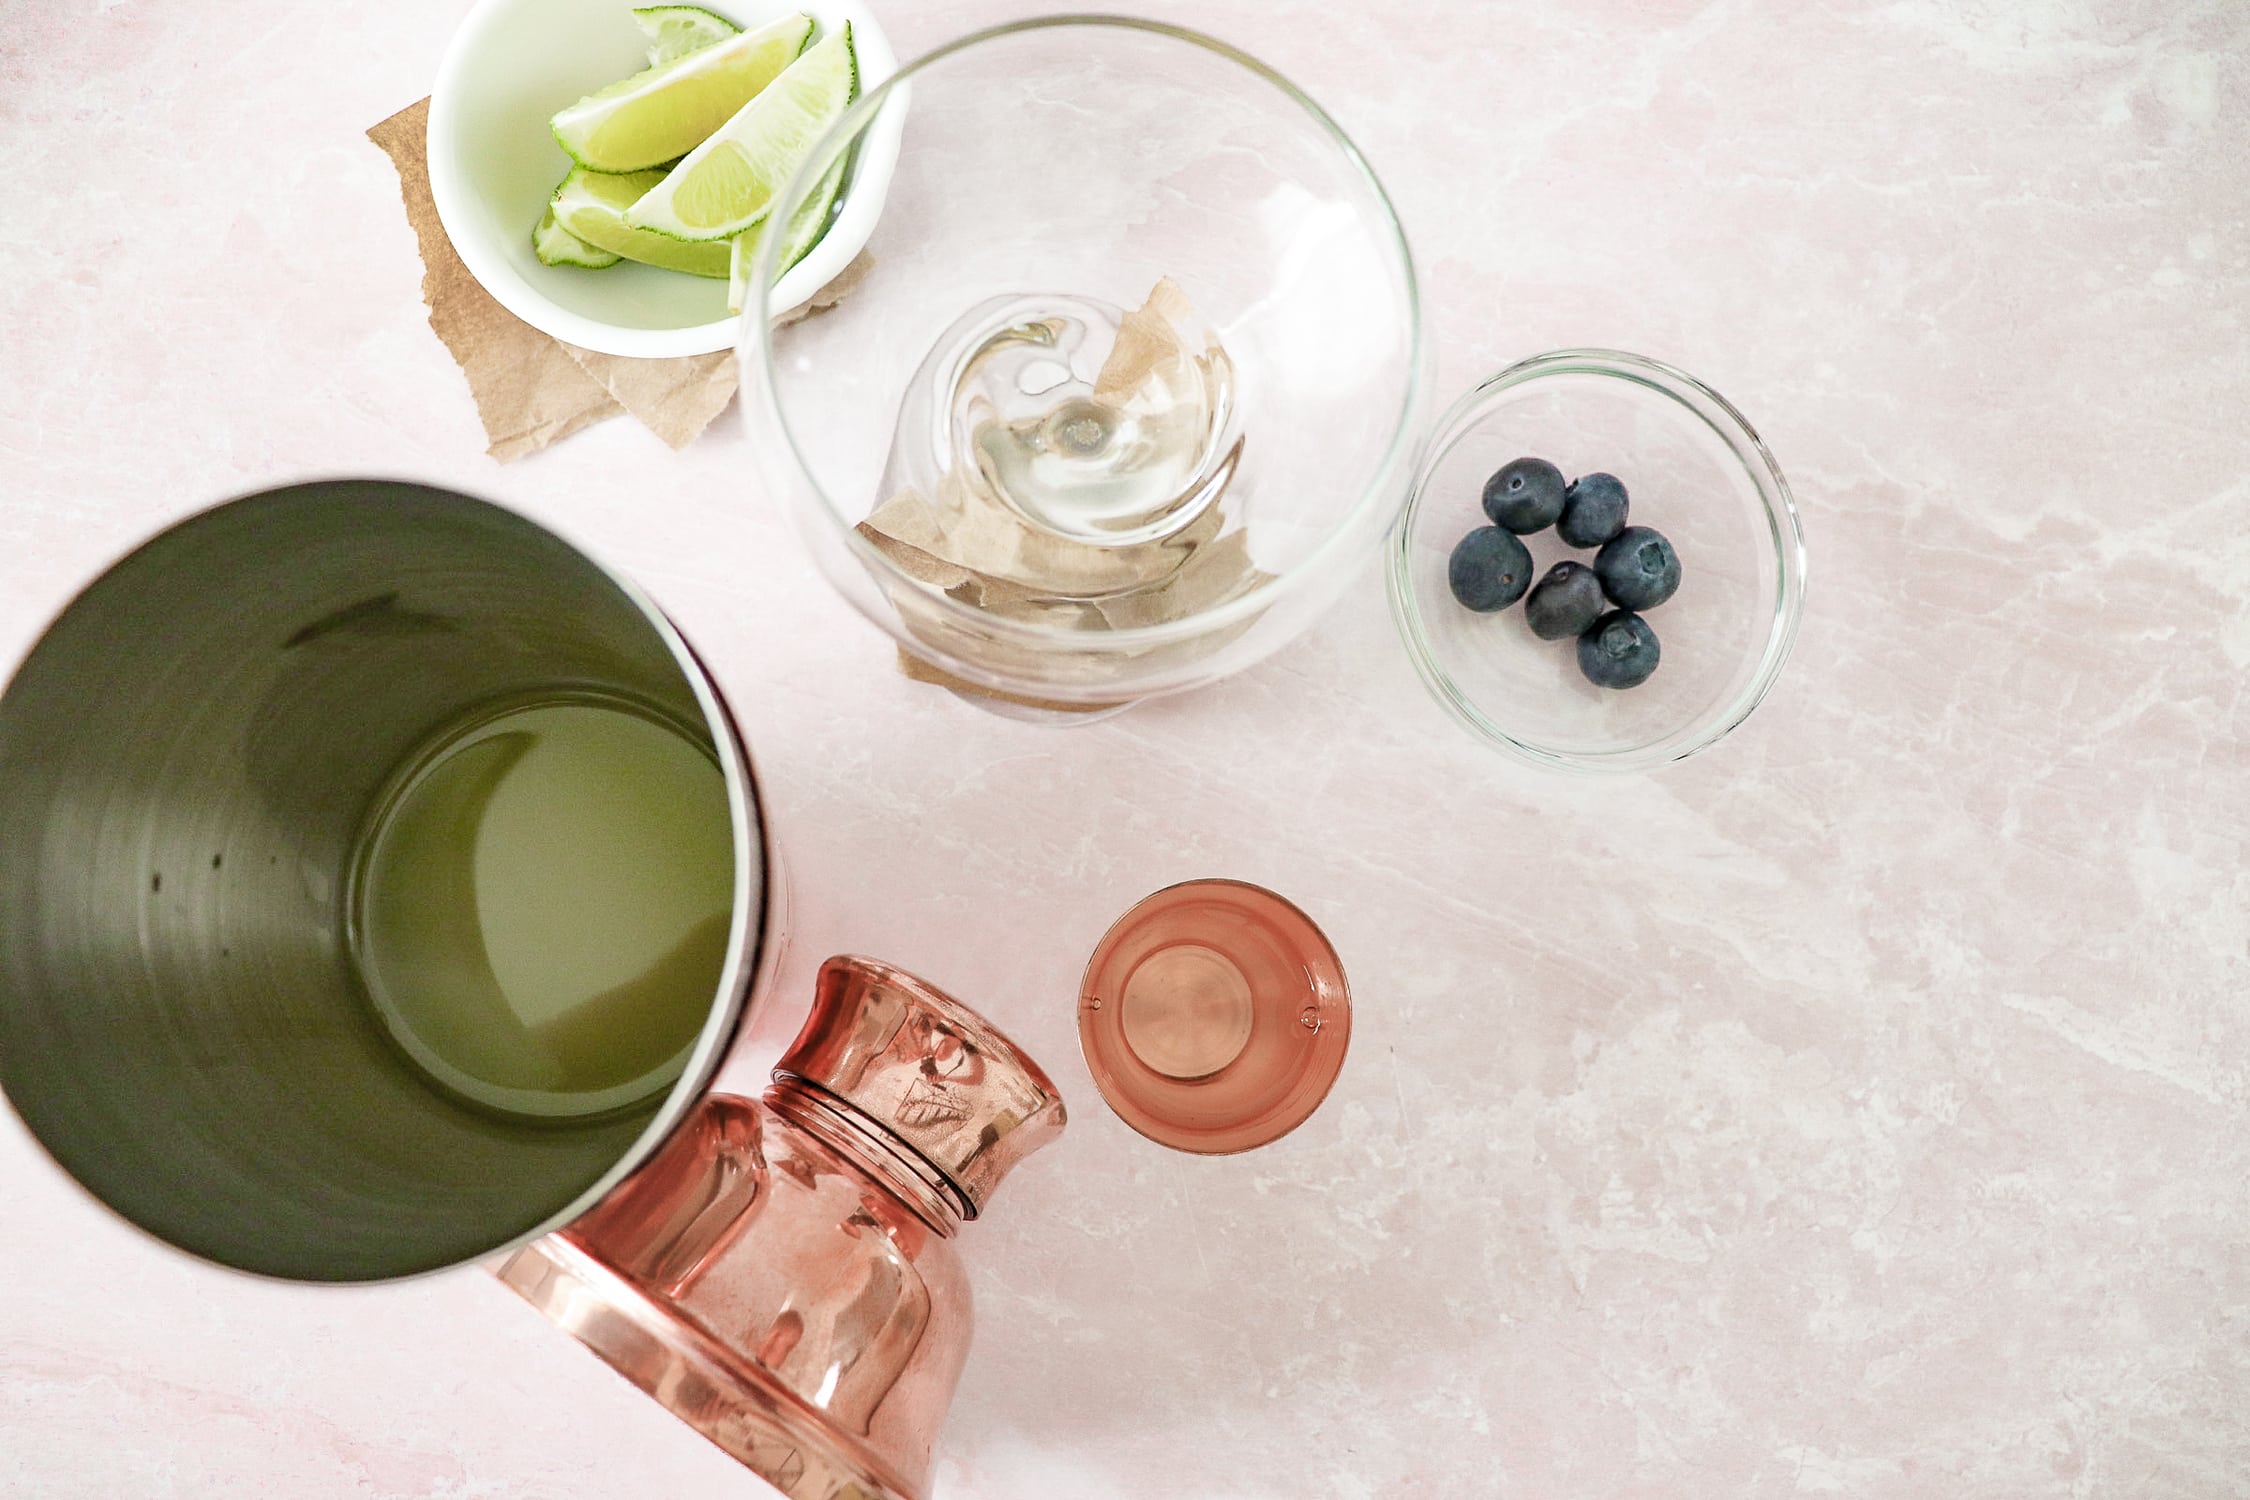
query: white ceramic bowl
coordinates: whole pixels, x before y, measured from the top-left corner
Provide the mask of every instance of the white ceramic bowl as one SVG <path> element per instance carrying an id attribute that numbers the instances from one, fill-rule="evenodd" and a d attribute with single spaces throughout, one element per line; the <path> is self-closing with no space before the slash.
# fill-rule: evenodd
<path id="1" fill-rule="evenodd" d="M 542 265 L 534 255 L 530 234 L 571 163 L 549 131 L 550 116 L 596 89 L 646 67 L 646 40 L 631 15 L 633 0 L 478 0 L 450 42 L 432 93 L 427 136 L 428 168 L 437 213 L 457 253 L 481 285 L 515 316 L 557 338 L 600 353 L 655 358 L 702 354 L 734 347 L 737 318 L 726 312 L 727 283 L 627 262 L 599 271 Z M 803 303 L 856 255 L 872 231 L 897 160 L 904 100 L 894 118 L 865 138 L 831 230 L 810 253 L 782 277 L 769 306 L 775 316 Z M 863 93 L 896 72 L 896 58 L 864 0 L 705 0 L 712 9 L 748 29 L 798 11 L 814 16 L 819 36 L 850 23 Z"/>

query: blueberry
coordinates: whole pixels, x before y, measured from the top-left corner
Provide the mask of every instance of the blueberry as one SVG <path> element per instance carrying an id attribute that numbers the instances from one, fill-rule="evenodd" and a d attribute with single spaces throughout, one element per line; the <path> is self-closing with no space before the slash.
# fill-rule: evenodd
<path id="1" fill-rule="evenodd" d="M 1606 596 L 1624 610 L 1647 610 L 1664 602 L 1676 592 L 1681 578 L 1680 564 L 1671 543 L 1660 533 L 1646 526 L 1629 526 L 1600 549 L 1593 565 Z"/>
<path id="2" fill-rule="evenodd" d="M 1639 615 L 1623 609 L 1604 614 L 1578 639 L 1577 652 L 1580 669 L 1589 681 L 1600 687 L 1622 689 L 1637 686 L 1654 673 L 1662 654 L 1656 634 Z"/>
<path id="3" fill-rule="evenodd" d="M 1526 457 L 1516 459 L 1495 472 L 1485 484 L 1482 496 L 1483 508 L 1494 524 L 1516 534 L 1531 534 L 1552 525 L 1563 511 L 1565 488 L 1564 479 L 1558 467 L 1542 459 Z"/>
<path id="4" fill-rule="evenodd" d="M 1526 620 L 1533 633 L 1542 639 L 1559 640 L 1582 634 L 1608 606 L 1594 571 L 1580 563 L 1566 560 L 1556 563 L 1530 591 L 1525 603 Z"/>
<path id="5" fill-rule="evenodd" d="M 1569 545 L 1580 548 L 1599 547 L 1616 536 L 1625 527 L 1629 502 L 1625 486 L 1613 475 L 1597 472 L 1574 479 L 1566 489 L 1563 509 L 1557 524 L 1560 537 Z"/>
<path id="6" fill-rule="evenodd" d="M 1533 564 L 1527 549 L 1516 536 L 1494 527 L 1481 527 L 1469 533 L 1451 553 L 1448 570 L 1449 583 L 1455 598 L 1467 608 L 1480 612 L 1494 612 L 1515 602 L 1528 589 Z"/>

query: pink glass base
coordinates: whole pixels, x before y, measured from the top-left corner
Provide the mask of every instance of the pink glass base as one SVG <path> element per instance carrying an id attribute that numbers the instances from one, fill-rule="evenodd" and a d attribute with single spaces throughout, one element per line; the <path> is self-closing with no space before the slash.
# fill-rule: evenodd
<path id="1" fill-rule="evenodd" d="M 515 1253 L 498 1277 L 628 1379 L 792 1500 L 925 1500 L 938 1432 L 962 1370 L 971 1335 L 971 1291 L 954 1236 L 982 1213 L 1005 1175 L 1064 1128 L 1065 1106 L 1046 1073 L 973 1010 L 915 976 L 873 959 L 839 955 L 821 966 L 811 1010 L 760 1100 L 709 1093 L 653 1156 L 584 1216 Z"/>
<path id="2" fill-rule="evenodd" d="M 560 1236 L 548 1236 L 517 1252 L 498 1272 L 501 1280 L 635 1384 L 791 1500 L 914 1500 L 918 1492 L 854 1457 L 836 1438 L 831 1427 L 799 1398 L 758 1368 L 641 1293 L 633 1284 Z"/>
<path id="3" fill-rule="evenodd" d="M 498 1272 L 500 1279 L 637 1386 L 793 1500 L 925 1500 L 935 1437 L 967 1353 L 971 1296 L 952 1233 L 960 1222 L 944 1197 L 911 1183 L 889 1184 L 852 1153 L 874 1142 L 837 1134 L 821 1091 L 778 1081 L 761 1101 L 709 1094 L 660 1152 L 585 1217 L 519 1250 Z"/>
<path id="4" fill-rule="evenodd" d="M 1230 1154 L 1267 1144 L 1304 1122 L 1328 1093 L 1348 1050 L 1351 1002 L 1339 959 L 1317 926 L 1300 909 L 1269 890 L 1233 880 L 1199 880 L 1159 890 L 1126 913 L 1097 946 L 1082 983 L 1078 1014 L 1081 1048 L 1104 1099 L 1135 1130 L 1167 1147 L 1204 1154 Z"/>

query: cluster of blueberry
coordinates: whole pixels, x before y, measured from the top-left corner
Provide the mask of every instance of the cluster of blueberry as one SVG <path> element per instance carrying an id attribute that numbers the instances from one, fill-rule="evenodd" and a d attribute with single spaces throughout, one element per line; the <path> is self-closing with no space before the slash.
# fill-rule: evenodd
<path id="1" fill-rule="evenodd" d="M 1621 689 L 1639 685 L 1653 673 L 1661 656 L 1657 637 L 1639 613 L 1669 600 L 1680 584 L 1680 564 L 1670 541 L 1649 526 L 1627 526 L 1628 493 L 1616 476 L 1596 472 L 1566 483 L 1560 469 L 1543 459 L 1524 456 L 1498 469 L 1483 487 L 1482 506 L 1493 524 L 1473 530 L 1455 548 L 1449 561 L 1449 583 L 1456 600 L 1474 612 L 1495 612 L 1525 596 L 1526 624 L 1543 640 L 1576 637 L 1579 669 L 1595 685 Z M 1599 548 L 1591 568 L 1571 560 L 1557 563 L 1532 587 L 1532 559 L 1521 537 L 1551 526 L 1573 548 Z"/>

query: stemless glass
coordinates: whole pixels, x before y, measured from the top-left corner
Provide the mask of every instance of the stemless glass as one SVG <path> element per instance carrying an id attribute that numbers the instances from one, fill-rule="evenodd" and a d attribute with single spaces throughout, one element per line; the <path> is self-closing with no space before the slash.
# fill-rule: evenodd
<path id="1" fill-rule="evenodd" d="M 1075 718 L 1213 680 L 1264 657 L 1304 628 L 1373 550 L 1404 499 L 1428 380 L 1410 252 L 1382 186 L 1338 126 L 1282 77 L 1234 48 L 1181 28 L 1115 17 L 1053 17 L 983 31 L 936 50 L 858 100 L 783 190 L 772 211 L 785 221 L 838 161 L 901 130 L 898 164 L 864 278 L 832 311 L 783 328 L 746 316 L 740 348 L 746 414 L 759 463 L 829 580 L 902 647 L 902 666 L 999 713 Z M 957 330 L 993 307 L 1035 323 L 1046 307 L 1137 308 L 1169 280 L 1232 368 L 1224 415 L 1241 444 L 1201 479 L 1198 546 L 1231 548 L 1239 567 L 1157 600 L 1099 598 L 1100 584 L 1053 600 L 1038 581 L 964 582 L 959 570 L 906 565 L 861 523 L 898 494 L 893 447 L 974 351 Z M 1110 539 L 1112 557 L 1138 545 L 1130 571 L 1145 585 L 1148 529 Z M 1048 375 L 1026 370 L 1007 393 L 1035 400 L 1070 358 L 1062 353 Z M 772 286 L 778 237 L 769 237 L 755 284 Z M 1098 563 L 1104 539 L 1067 541 Z"/>

